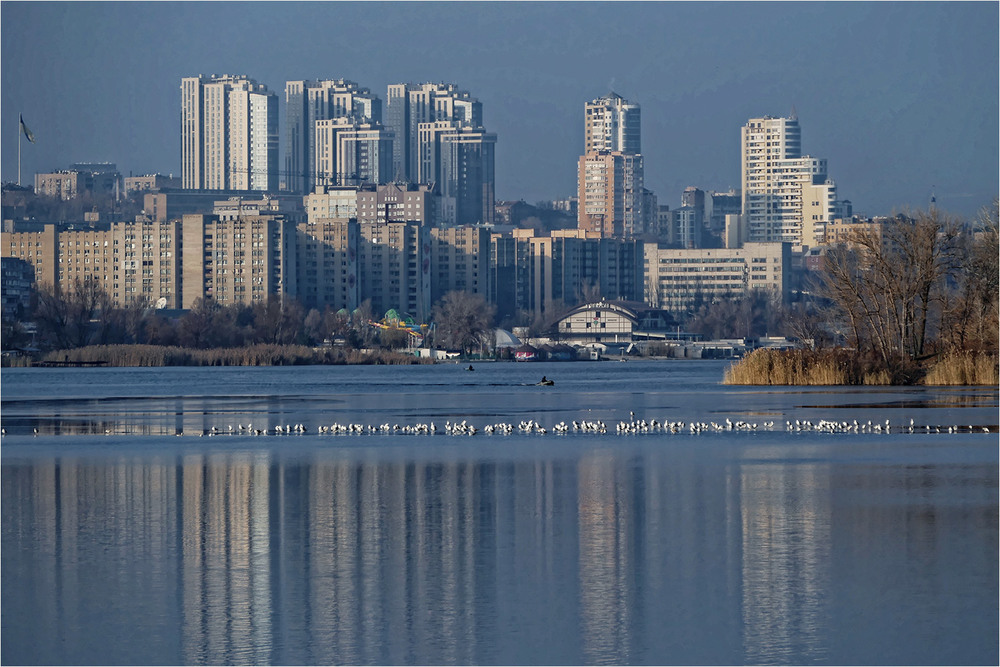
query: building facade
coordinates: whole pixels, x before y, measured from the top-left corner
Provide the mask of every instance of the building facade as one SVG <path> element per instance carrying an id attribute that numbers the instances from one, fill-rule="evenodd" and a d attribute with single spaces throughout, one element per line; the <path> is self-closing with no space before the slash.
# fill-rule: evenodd
<path id="1" fill-rule="evenodd" d="M 597 151 L 581 156 L 578 163 L 578 229 L 605 237 L 634 238 L 645 233 L 647 225 L 643 204 L 643 160 L 641 155 L 604 151 Z"/>
<path id="2" fill-rule="evenodd" d="M 35 178 L 35 194 L 54 197 L 64 200 L 68 200 L 81 196 L 104 196 L 117 198 L 122 192 L 122 177 L 114 163 L 82 163 L 72 165 L 70 169 L 47 173 L 36 173 Z"/>
<path id="3" fill-rule="evenodd" d="M 749 242 L 739 249 L 679 249 L 663 248 L 656 244 L 646 244 L 644 250 L 645 302 L 654 307 L 677 313 L 684 313 L 695 304 L 744 294 L 750 290 L 769 290 L 782 299 L 788 298 L 791 282 L 791 244 L 775 242 L 766 243 Z"/>
<path id="4" fill-rule="evenodd" d="M 29 310 L 32 287 L 35 283 L 35 274 L 33 265 L 20 258 L 4 256 L 0 260 L 0 302 L 2 302 L 2 317 L 5 322 L 23 321 Z"/>
<path id="5" fill-rule="evenodd" d="M 37 283 L 53 286 L 61 293 L 72 293 L 76 285 L 91 280 L 98 281 L 117 305 L 144 304 L 173 308 L 180 308 L 180 223 L 147 220 L 140 222 L 119 222 L 97 228 L 59 229 L 54 225 L 48 225 L 40 232 L 4 233 L 2 239 L 2 257 L 20 257 L 33 265 Z"/>
<path id="6" fill-rule="evenodd" d="M 544 319 L 557 316 L 565 309 L 598 297 L 634 300 L 641 298 L 643 290 L 643 248 L 641 242 L 621 239 L 603 238 L 578 230 L 556 230 L 547 235 L 537 235 L 532 229 L 517 229 L 511 234 L 494 234 L 492 238 L 490 270 L 489 301 L 497 306 L 499 320 L 525 312 L 536 318 Z"/>
<path id="7" fill-rule="evenodd" d="M 640 106 L 612 92 L 605 96 L 587 103 L 585 107 L 585 131 L 584 154 L 600 151 L 619 152 L 630 154 L 641 154 L 641 119 Z"/>
<path id="8" fill-rule="evenodd" d="M 316 159 L 316 137 L 315 130 L 317 121 L 342 118 L 359 123 L 380 123 L 382 119 L 382 101 L 368 89 L 360 87 L 357 83 L 343 79 L 286 81 L 285 185 L 287 190 L 303 194 L 310 193 L 317 183 Z M 334 169 L 329 173 L 339 173 Z"/>
<path id="9" fill-rule="evenodd" d="M 348 218 L 327 218 L 314 219 L 298 224 L 296 229 L 297 251 L 297 276 L 298 298 L 304 307 L 322 310 L 328 307 L 336 311 L 344 309 L 352 313 L 361 303 L 361 286 L 359 280 L 360 225 L 356 220 Z"/>
<path id="10" fill-rule="evenodd" d="M 295 227 L 293 222 L 276 215 L 244 216 L 232 219 L 223 219 L 216 215 L 185 215 L 182 221 L 182 295 L 181 308 L 190 309 L 201 299 L 211 299 L 223 305 L 250 304 L 267 300 L 272 297 L 297 297 Z"/>
<path id="11" fill-rule="evenodd" d="M 843 204 L 837 201 L 835 183 L 827 177 L 827 161 L 801 154 L 801 132 L 797 118 L 766 117 L 750 119 L 741 131 L 742 203 L 744 242 L 788 242 L 797 247 L 811 247 L 822 241 L 824 226 L 843 210 Z"/>
<path id="12" fill-rule="evenodd" d="M 394 132 L 393 180 L 420 183 L 432 182 L 420 175 L 421 146 L 420 125 L 440 121 L 453 121 L 463 126 L 478 128 L 483 126 L 482 104 L 468 92 L 460 90 L 456 84 L 433 83 L 414 84 L 404 83 L 388 85 L 384 125 Z"/>
<path id="13" fill-rule="evenodd" d="M 244 76 L 211 76 L 183 77 L 181 85 L 182 186 L 186 189 L 278 191 L 278 102 L 276 94 L 254 80 Z"/>
<path id="14" fill-rule="evenodd" d="M 314 129 L 314 148 L 315 164 L 311 174 L 314 186 L 357 186 L 369 183 L 376 184 L 391 182 L 394 134 L 377 122 L 361 122 L 351 118 L 341 117 L 316 121 Z"/>
<path id="15" fill-rule="evenodd" d="M 172 175 L 149 174 L 140 176 L 130 176 L 124 178 L 124 192 L 127 197 L 133 193 L 164 189 L 178 189 L 182 187 L 182 180 Z"/>

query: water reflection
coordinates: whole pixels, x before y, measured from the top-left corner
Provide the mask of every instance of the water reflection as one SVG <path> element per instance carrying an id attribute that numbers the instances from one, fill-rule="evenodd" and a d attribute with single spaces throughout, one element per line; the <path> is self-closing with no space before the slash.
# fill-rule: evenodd
<path id="1" fill-rule="evenodd" d="M 442 455 L 380 455 L 371 451 L 313 450 L 292 457 L 273 450 L 153 456 L 35 457 L 2 466 L 4 605 L 3 663 L 162 662 L 192 664 L 754 663 L 866 662 L 851 652 L 844 634 L 857 631 L 854 613 L 868 600 L 862 590 L 843 596 L 844 580 L 872 583 L 896 562 L 906 573 L 884 618 L 864 622 L 873 633 L 884 629 L 919 649 L 929 642 L 894 625 L 893 613 L 912 612 L 909 587 L 918 580 L 914 594 L 934 597 L 927 618 L 910 616 L 910 627 L 925 630 L 935 614 L 996 594 L 996 483 L 980 468 L 880 466 L 842 467 L 816 462 L 770 463 L 767 451 L 749 451 L 744 461 L 660 448 L 609 449 L 508 460 Z M 964 549 L 943 549 L 944 538 L 979 549 L 971 560 Z"/>
<path id="2" fill-rule="evenodd" d="M 830 466 L 805 464 L 794 466 L 771 464 L 749 464 L 741 467 L 741 513 L 743 553 L 742 573 L 743 591 L 743 618 L 746 662 L 754 664 L 796 663 L 795 656 L 809 656 L 812 661 L 825 661 L 826 595 L 831 587 L 826 566 L 830 561 Z"/>

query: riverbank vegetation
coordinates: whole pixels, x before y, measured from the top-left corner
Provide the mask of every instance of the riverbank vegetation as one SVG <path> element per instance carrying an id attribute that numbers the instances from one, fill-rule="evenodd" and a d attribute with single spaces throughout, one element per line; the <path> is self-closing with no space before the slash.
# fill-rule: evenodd
<path id="1" fill-rule="evenodd" d="M 1000 381 L 997 356 L 983 353 L 953 351 L 919 364 L 897 364 L 887 368 L 877 357 L 859 355 L 856 351 L 839 348 L 819 350 L 792 350 L 758 349 L 727 368 L 724 377 L 724 385 L 776 385 L 780 386 L 813 385 L 997 385 Z"/>
<path id="2" fill-rule="evenodd" d="M 933 384 L 998 385 L 998 298 L 1000 282 L 997 202 L 983 213 L 976 229 L 939 214 L 935 209 L 912 217 L 901 216 L 878 225 L 861 225 L 849 234 L 845 242 L 831 247 L 825 256 L 819 293 L 824 299 L 822 319 L 838 346 L 804 350 L 756 350 L 726 371 L 725 384 L 781 385 L 788 384 Z"/>
<path id="3" fill-rule="evenodd" d="M 32 312 L 34 335 L 18 322 L 3 322 L 4 349 L 21 349 L 33 344 L 35 353 L 3 357 L 4 366 L 30 366 L 36 362 L 97 362 L 113 366 L 351 364 L 432 363 L 405 351 L 417 338 L 469 351 L 485 343 L 492 330 L 492 313 L 481 296 L 459 292 L 447 294 L 435 309 L 435 329 L 418 333 L 404 326 L 386 326 L 382 314 L 373 314 L 369 300 L 353 311 L 306 310 L 293 299 L 273 299 L 251 305 L 222 305 L 210 299 L 199 300 L 184 313 L 160 311 L 139 303 L 124 307 L 115 304 L 105 289 L 94 280 L 77 281 L 63 294 L 44 284 L 35 291 Z"/>
<path id="4" fill-rule="evenodd" d="M 70 365 L 98 363 L 118 367 L 211 366 L 282 366 L 322 364 L 331 365 L 407 365 L 432 362 L 412 355 L 387 350 L 321 349 L 298 345 L 259 344 L 241 347 L 200 349 L 182 347 L 133 344 L 99 345 L 50 352 L 39 359 L 41 363 L 52 362 Z M 35 362 L 25 357 L 19 365 L 30 366 Z"/>
<path id="5" fill-rule="evenodd" d="M 998 347 L 998 205 L 996 201 L 973 223 L 963 223 L 935 210 L 855 225 L 852 232 L 808 257 L 811 265 L 787 302 L 776 292 L 754 289 L 726 297 L 707 293 L 694 299 L 686 313 L 676 313 L 678 335 L 682 330 L 692 338 L 753 340 L 773 335 L 799 341 L 802 350 L 750 354 L 725 375 L 730 384 L 880 384 L 953 383 L 996 384 Z M 34 361 L 99 362 L 109 365 L 285 365 L 309 363 L 401 363 L 418 347 L 446 349 L 470 358 L 493 354 L 496 309 L 480 295 L 459 291 L 447 293 L 430 309 L 430 324 L 416 324 L 400 315 L 374 313 L 368 300 L 352 311 L 305 309 L 289 295 L 251 304 L 223 305 L 211 299 L 198 300 L 186 311 L 161 311 L 146 303 L 117 304 L 95 280 L 76 280 L 61 291 L 39 284 L 27 317 L 3 319 L 3 344 L 3 365 L 30 365 Z M 529 335 L 560 341 L 557 322 L 570 309 L 554 302 L 544 317 L 521 312 L 499 323 L 504 327 L 525 326 Z M 602 298 L 593 286 L 582 286 L 582 299 L 588 303 Z M 645 347 L 645 353 L 665 355 L 666 343 Z M 18 319 L 32 322 L 31 332 Z"/>

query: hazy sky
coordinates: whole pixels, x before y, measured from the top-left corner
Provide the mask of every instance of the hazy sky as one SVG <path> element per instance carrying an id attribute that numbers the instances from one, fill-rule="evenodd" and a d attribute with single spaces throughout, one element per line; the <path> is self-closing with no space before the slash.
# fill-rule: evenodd
<path id="1" fill-rule="evenodd" d="M 722 190 L 740 186 L 740 128 L 749 117 L 799 115 L 803 153 L 826 159 L 840 197 L 852 200 L 856 213 L 873 215 L 926 206 L 933 191 L 942 209 L 968 217 L 998 193 L 998 2 L 757 3 L 563 2 L 552 3 L 130 2 L 1 2 L 2 102 L 0 113 L 3 182 L 16 181 L 18 113 L 22 113 L 37 143 L 22 142 L 22 183 L 31 183 L 35 172 L 67 168 L 72 162 L 111 161 L 124 173 L 180 172 L 180 78 L 200 74 L 246 74 L 278 92 L 283 153 L 285 80 L 347 78 L 371 89 L 384 100 L 387 83 L 454 82 L 482 101 L 486 128 L 497 133 L 496 191 L 498 199 L 550 200 L 575 194 L 577 160 L 583 149 L 583 104 L 612 90 L 641 105 L 646 187 L 675 208 L 685 186 Z"/>

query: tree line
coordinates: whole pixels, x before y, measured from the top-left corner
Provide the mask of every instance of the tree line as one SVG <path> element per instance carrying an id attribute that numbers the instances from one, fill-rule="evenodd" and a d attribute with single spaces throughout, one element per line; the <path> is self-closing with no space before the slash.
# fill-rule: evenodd
<path id="1" fill-rule="evenodd" d="M 383 315 L 373 313 L 370 300 L 366 300 L 355 311 L 306 309 L 295 299 L 275 296 L 258 303 L 223 305 L 211 299 L 199 299 L 181 316 L 169 316 L 142 301 L 123 306 L 116 303 L 97 280 L 77 278 L 67 291 L 43 283 L 33 293 L 30 311 L 25 318 L 36 326 L 32 337 L 22 322 L 7 321 L 3 323 L 4 349 L 25 348 L 33 344 L 38 350 L 71 349 L 89 346 L 130 344 L 178 347 L 200 350 L 258 345 L 298 345 L 314 347 L 333 342 L 350 349 L 373 348 L 396 350 L 412 345 L 412 335 L 402 328 L 378 326 Z M 450 292 L 433 307 L 433 326 L 424 330 L 424 343 L 470 353 L 489 344 L 496 309 L 487 304 L 482 296 L 461 292 Z"/>
<path id="2" fill-rule="evenodd" d="M 901 215 L 877 225 L 858 225 L 845 242 L 830 247 L 814 282 L 790 303 L 767 291 L 751 291 L 734 298 L 696 301 L 678 323 L 687 331 L 712 339 L 777 335 L 807 341 L 813 349 L 847 347 L 905 381 L 927 358 L 949 352 L 996 354 L 998 343 L 998 206 L 996 200 L 971 226 L 933 210 L 912 215 Z M 370 300 L 353 311 L 306 309 L 293 299 L 277 297 L 250 305 L 223 305 L 209 299 L 200 300 L 185 314 L 170 319 L 144 302 L 119 307 L 96 280 L 78 280 L 63 293 L 46 284 L 36 289 L 28 318 L 38 328 L 34 342 L 41 349 L 71 349 L 89 345 L 144 344 L 200 349 L 229 348 L 261 344 L 319 346 L 330 340 L 348 348 L 401 349 L 413 343 L 405 329 L 377 326 L 381 316 L 372 312 Z M 447 294 L 431 309 L 431 326 L 424 331 L 424 345 L 472 353 L 491 349 L 496 310 L 479 295 L 458 291 Z M 557 331 L 555 325 L 571 308 L 552 307 L 544 320 L 525 313 L 504 326 L 525 325 L 534 337 Z M 22 324 L 4 321 L 4 348 L 24 347 L 30 342 Z"/>

